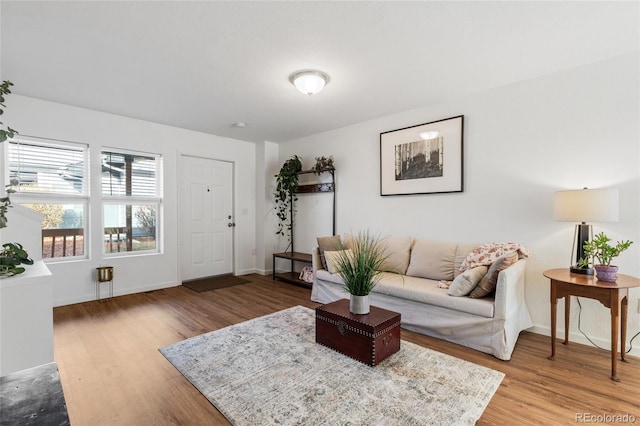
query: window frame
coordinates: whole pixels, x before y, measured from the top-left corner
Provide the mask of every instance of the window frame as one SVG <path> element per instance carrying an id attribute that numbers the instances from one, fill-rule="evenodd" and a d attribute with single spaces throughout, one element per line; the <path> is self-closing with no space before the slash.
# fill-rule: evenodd
<path id="1" fill-rule="evenodd" d="M 47 191 L 7 191 L 12 203 L 21 205 L 28 204 L 81 204 L 83 209 L 82 227 L 83 231 L 83 255 L 73 256 L 46 257 L 43 249 L 42 254 L 42 260 L 47 263 L 56 263 L 90 259 L 91 242 L 90 235 L 90 190 L 91 186 L 90 173 L 90 147 L 87 143 L 74 142 L 24 135 L 17 135 L 6 141 L 6 147 L 2 148 L 4 172 L 2 174 L 2 184 L 6 187 L 11 188 L 10 152 L 11 145 L 27 143 L 44 148 L 67 148 L 82 152 L 83 162 L 83 192 L 79 194 L 67 193 L 59 193 Z M 66 228 L 47 228 L 51 229 L 68 229 Z M 44 237 L 41 232 L 41 243 Z"/>
<path id="2" fill-rule="evenodd" d="M 111 153 L 153 158 L 155 162 L 155 196 L 112 195 L 104 194 L 102 185 L 103 173 L 100 173 L 100 190 L 101 226 L 100 230 L 101 236 L 101 254 L 103 258 L 123 257 L 159 254 L 163 252 L 162 241 L 162 220 L 163 198 L 163 155 L 159 153 L 121 149 L 113 147 L 102 146 L 99 154 L 100 162 L 100 167 L 102 168 L 104 153 Z M 105 230 L 107 227 L 105 223 L 105 205 L 120 205 L 124 206 L 131 205 L 155 205 L 156 209 L 155 242 L 155 248 L 147 250 L 139 250 L 111 252 L 105 251 Z"/>

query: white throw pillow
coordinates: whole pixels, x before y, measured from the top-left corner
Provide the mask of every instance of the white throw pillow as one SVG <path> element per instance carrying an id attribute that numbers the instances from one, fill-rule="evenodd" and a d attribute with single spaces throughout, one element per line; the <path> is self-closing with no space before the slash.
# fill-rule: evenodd
<path id="1" fill-rule="evenodd" d="M 479 283 L 489 270 L 486 266 L 478 266 L 478 267 L 468 270 L 456 277 L 449 288 L 448 293 L 451 296 L 461 297 L 462 296 L 467 296 Z"/>
<path id="2" fill-rule="evenodd" d="M 455 256 L 454 261 L 454 278 L 460 274 L 459 270 L 462 263 L 464 261 L 468 254 L 472 252 L 479 244 L 459 244 L 457 247 Z"/>
<path id="3" fill-rule="evenodd" d="M 346 255 L 351 262 L 353 258 L 353 253 L 351 249 L 345 249 L 347 250 L 329 251 L 324 252 L 327 265 L 328 271 L 332 274 L 339 272 L 340 259 Z"/>

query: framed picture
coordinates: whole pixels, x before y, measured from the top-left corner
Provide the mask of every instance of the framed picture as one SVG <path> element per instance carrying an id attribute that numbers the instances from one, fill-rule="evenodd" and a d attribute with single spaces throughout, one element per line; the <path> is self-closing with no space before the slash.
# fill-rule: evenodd
<path id="1" fill-rule="evenodd" d="M 463 192 L 463 119 L 464 115 L 454 117 L 391 131 L 380 133 L 380 192 L 381 196 L 438 193 Z"/>

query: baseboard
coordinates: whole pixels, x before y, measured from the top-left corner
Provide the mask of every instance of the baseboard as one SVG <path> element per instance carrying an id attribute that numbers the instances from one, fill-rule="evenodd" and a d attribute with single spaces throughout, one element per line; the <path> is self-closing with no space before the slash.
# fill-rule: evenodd
<path id="1" fill-rule="evenodd" d="M 571 332 L 570 330 L 569 337 L 570 342 L 574 343 L 582 344 L 593 347 L 593 345 L 585 336 L 578 332 Z M 541 326 L 535 325 L 531 328 L 527 329 L 527 331 L 551 337 L 551 330 L 549 326 Z M 633 348 L 628 353 L 628 355 L 640 358 L 640 336 L 635 339 Z M 610 348 L 610 341 L 611 340 L 588 336 L 592 341 L 602 348 Z M 564 339 L 564 331 L 559 329 L 556 336 L 559 339 Z M 627 336 L 628 340 L 633 337 L 633 334 Z"/>
<path id="2" fill-rule="evenodd" d="M 250 269 L 239 270 L 234 274 L 238 276 L 244 275 L 247 275 L 257 273 L 258 270 L 254 268 Z"/>
<path id="3" fill-rule="evenodd" d="M 136 287 L 131 287 L 124 289 L 119 289 L 114 285 L 114 297 L 151 291 L 178 286 L 182 283 L 174 281 L 159 283 Z M 74 298 L 57 300 L 53 300 L 53 306 L 56 307 L 64 306 L 78 303 L 82 303 L 95 300 L 95 293 L 91 293 L 90 295 L 86 295 Z"/>

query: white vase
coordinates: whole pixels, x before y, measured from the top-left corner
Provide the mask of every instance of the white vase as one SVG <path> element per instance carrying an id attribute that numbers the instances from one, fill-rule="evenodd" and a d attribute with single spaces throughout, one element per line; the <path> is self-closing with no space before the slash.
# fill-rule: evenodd
<path id="1" fill-rule="evenodd" d="M 350 312 L 354 314 L 360 314 L 358 315 L 367 314 L 371 311 L 370 310 L 369 295 L 362 296 L 350 295 Z"/>

